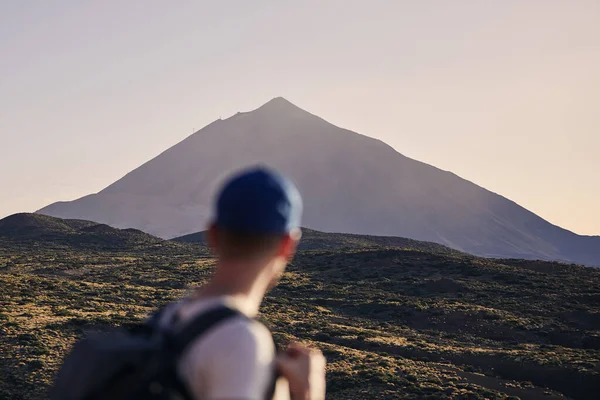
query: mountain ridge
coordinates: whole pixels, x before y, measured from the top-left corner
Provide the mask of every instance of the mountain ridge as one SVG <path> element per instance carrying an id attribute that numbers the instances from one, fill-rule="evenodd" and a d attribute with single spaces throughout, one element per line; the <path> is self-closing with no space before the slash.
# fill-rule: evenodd
<path id="1" fill-rule="evenodd" d="M 480 256 L 528 258 L 564 261 L 600 265 L 600 236 L 581 236 L 552 224 L 509 199 L 488 190 L 453 173 L 407 157 L 382 141 L 337 126 L 296 106 L 283 98 L 275 98 L 255 110 L 213 122 L 134 170 L 96 194 L 70 202 L 55 203 L 38 211 L 59 217 L 89 219 L 120 227 L 131 226 L 164 238 L 175 237 L 202 230 L 211 218 L 213 196 L 223 179 L 234 170 L 250 165 L 263 164 L 279 169 L 296 181 L 306 201 L 305 226 L 319 231 L 402 237 L 434 242 Z"/>
<path id="2" fill-rule="evenodd" d="M 120 229 L 104 224 L 91 221 L 75 219 L 64 219 L 33 213 L 16 213 L 0 220 L 0 244 L 11 246 L 27 244 L 61 247 L 74 247 L 83 249 L 100 248 L 104 250 L 129 249 L 142 246 L 163 245 L 163 240 L 136 229 L 130 228 Z"/>
<path id="3" fill-rule="evenodd" d="M 434 254 L 455 255 L 465 256 L 465 254 L 437 243 L 419 241 L 407 238 L 365 235 L 342 233 L 337 233 L 323 232 L 305 228 L 302 228 L 302 238 L 299 244 L 298 250 L 331 250 L 354 249 L 365 249 L 385 247 L 404 249 L 410 249 L 427 252 Z M 206 244 L 205 238 L 206 230 L 171 239 L 171 241 L 186 243 Z"/>

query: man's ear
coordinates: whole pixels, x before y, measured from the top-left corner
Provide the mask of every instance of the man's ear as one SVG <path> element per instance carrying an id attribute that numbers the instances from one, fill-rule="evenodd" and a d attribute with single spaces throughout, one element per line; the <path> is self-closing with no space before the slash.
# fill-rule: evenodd
<path id="1" fill-rule="evenodd" d="M 281 248 L 280 255 L 289 261 L 293 258 L 296 252 L 301 236 L 301 232 L 298 228 L 289 233 L 284 236 L 281 244 Z"/>

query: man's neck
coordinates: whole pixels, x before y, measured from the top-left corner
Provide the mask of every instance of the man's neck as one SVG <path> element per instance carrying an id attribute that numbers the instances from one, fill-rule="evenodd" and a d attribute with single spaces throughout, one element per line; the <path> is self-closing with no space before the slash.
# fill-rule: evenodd
<path id="1" fill-rule="evenodd" d="M 215 273 L 208 283 L 198 288 L 194 296 L 198 298 L 206 298 L 228 296 L 236 299 L 244 309 L 244 310 L 253 315 L 257 314 L 260 305 L 269 285 L 270 278 L 265 276 L 266 268 L 258 264 L 245 262 L 220 260 L 217 264 Z"/>

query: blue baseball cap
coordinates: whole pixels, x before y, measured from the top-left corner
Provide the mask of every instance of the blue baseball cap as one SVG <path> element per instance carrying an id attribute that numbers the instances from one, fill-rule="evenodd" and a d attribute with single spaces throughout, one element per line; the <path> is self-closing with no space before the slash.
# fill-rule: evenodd
<path id="1" fill-rule="evenodd" d="M 273 234 L 286 234 L 299 227 L 302 213 L 302 200 L 298 190 L 292 181 L 274 170 L 264 167 L 255 167 L 237 173 L 227 181 L 221 190 L 217 198 L 215 224 L 220 227 L 239 232 Z"/>

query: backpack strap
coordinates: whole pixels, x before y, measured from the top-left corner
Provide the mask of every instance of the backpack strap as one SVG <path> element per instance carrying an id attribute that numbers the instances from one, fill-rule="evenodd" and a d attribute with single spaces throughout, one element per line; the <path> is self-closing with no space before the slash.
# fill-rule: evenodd
<path id="1" fill-rule="evenodd" d="M 172 331 L 166 335 L 168 349 L 171 353 L 171 359 L 174 363 L 171 372 L 176 370 L 176 363 L 192 343 L 212 328 L 216 326 L 220 323 L 235 316 L 240 316 L 248 319 L 252 319 L 239 311 L 226 306 L 220 306 L 201 314 L 191 321 L 187 323 L 179 330 Z M 172 383 L 178 390 L 185 400 L 194 400 L 188 388 L 176 373 L 171 375 Z M 280 375 L 278 370 L 273 370 L 273 377 L 266 394 L 266 399 L 271 400 L 274 394 L 276 381 Z M 276 352 L 278 348 L 277 343 L 274 341 Z"/>
<path id="2" fill-rule="evenodd" d="M 184 324 L 183 328 L 179 329 L 175 329 L 172 325 L 168 331 L 160 330 L 164 341 L 164 345 L 165 355 L 169 361 L 166 366 L 164 379 L 171 387 L 175 388 L 180 395 L 185 400 L 195 400 L 186 384 L 181 378 L 177 372 L 177 362 L 189 346 L 209 330 L 227 319 L 237 316 L 244 316 L 241 312 L 225 306 L 218 307 L 202 313 L 191 321 Z M 173 322 L 177 322 L 177 314 L 175 314 Z M 160 311 L 158 317 L 154 321 L 160 320 Z"/>
<path id="3" fill-rule="evenodd" d="M 210 329 L 227 319 L 237 316 L 246 316 L 239 311 L 225 306 L 220 306 L 201 314 L 190 322 L 185 324 L 183 328 L 169 334 L 169 345 L 174 357 L 177 359 L 183 354 L 189 345 L 204 334 Z"/>

